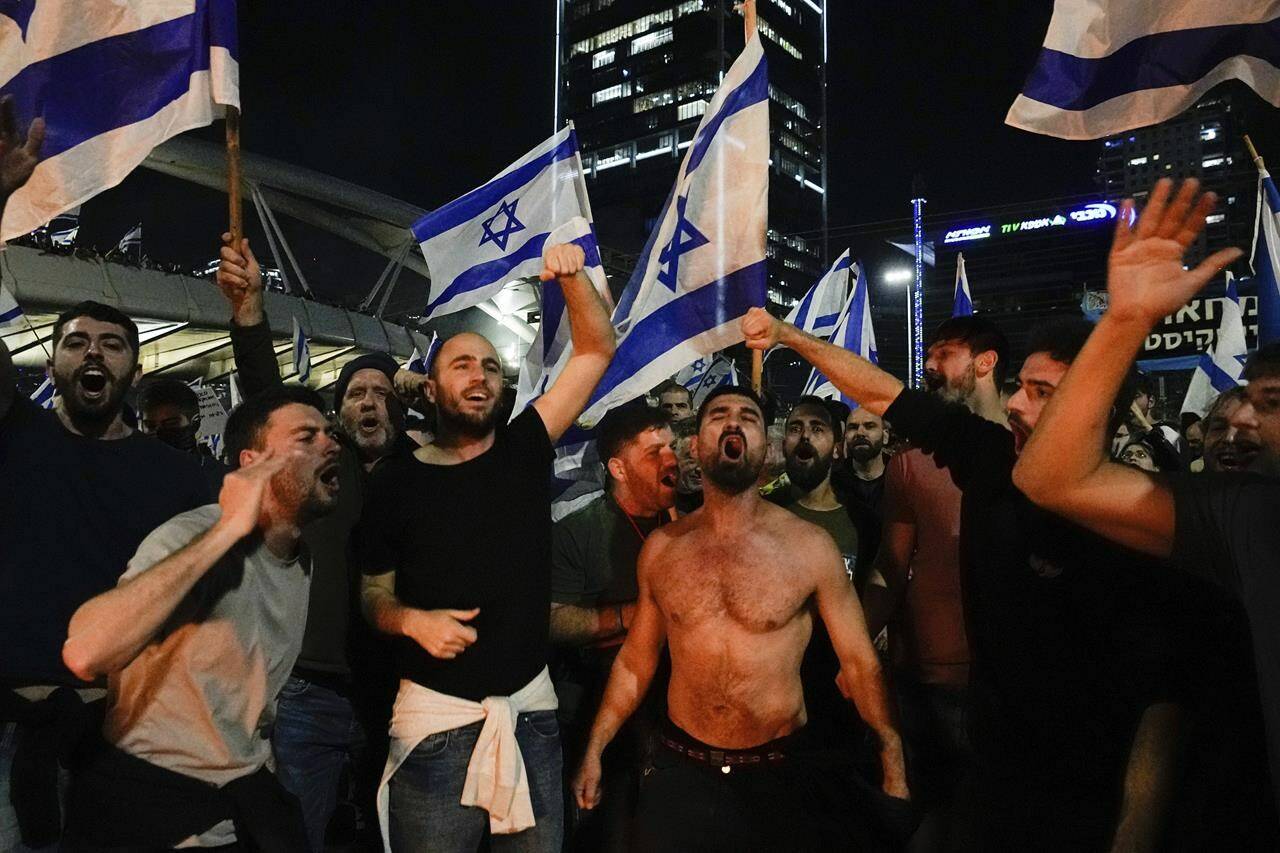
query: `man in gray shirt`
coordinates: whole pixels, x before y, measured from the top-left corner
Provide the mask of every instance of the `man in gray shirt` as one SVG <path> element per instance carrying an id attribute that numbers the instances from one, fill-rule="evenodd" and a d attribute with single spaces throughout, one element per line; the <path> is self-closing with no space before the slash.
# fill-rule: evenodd
<path id="1" fill-rule="evenodd" d="M 218 502 L 176 516 L 145 538 L 116 587 L 88 601 L 73 615 L 62 657 L 73 673 L 86 680 L 108 675 L 108 708 L 104 730 L 106 743 L 73 779 L 69 798 L 67 838 L 75 845 L 138 848 L 185 846 L 213 847 L 251 841 L 256 849 L 305 849 L 306 842 L 298 800 L 284 792 L 271 774 L 269 733 L 278 694 L 297 658 L 305 625 L 310 581 L 310 558 L 300 543 L 300 526 L 333 508 L 338 494 L 338 450 L 316 394 L 305 388 L 280 386 L 250 399 L 232 413 L 225 432 L 229 458 L 238 468 L 227 476 Z"/>

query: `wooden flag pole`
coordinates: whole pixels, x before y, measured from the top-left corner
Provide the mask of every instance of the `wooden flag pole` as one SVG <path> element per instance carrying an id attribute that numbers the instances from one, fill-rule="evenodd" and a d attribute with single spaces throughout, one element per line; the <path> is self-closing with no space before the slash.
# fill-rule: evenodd
<path id="1" fill-rule="evenodd" d="M 752 356 L 751 377 L 752 387 L 756 394 L 762 394 L 763 354 L 762 350 L 752 350 Z"/>
<path id="2" fill-rule="evenodd" d="M 1249 136 L 1246 133 L 1243 138 L 1251 158 L 1259 170 L 1265 169 L 1262 157 L 1259 154 Z"/>
<path id="3" fill-rule="evenodd" d="M 740 7 L 744 18 L 744 40 L 748 43 L 756 32 L 757 28 L 756 0 L 744 0 Z M 752 350 L 751 375 L 752 388 L 756 394 L 762 394 L 763 374 L 763 352 L 759 350 Z"/>
<path id="4" fill-rule="evenodd" d="M 225 123 L 226 130 L 227 172 L 231 245 L 239 252 L 243 235 L 243 224 L 241 194 L 240 112 L 238 107 L 227 105 Z"/>

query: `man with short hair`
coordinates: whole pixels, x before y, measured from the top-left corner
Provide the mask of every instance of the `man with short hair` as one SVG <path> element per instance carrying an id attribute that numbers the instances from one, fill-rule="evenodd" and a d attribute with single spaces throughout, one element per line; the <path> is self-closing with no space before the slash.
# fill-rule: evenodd
<path id="1" fill-rule="evenodd" d="M 1123 545 L 1172 560 L 1184 570 L 1218 584 L 1242 602 L 1248 615 L 1265 720 L 1272 779 L 1280 779 L 1280 635 L 1274 615 L 1280 603 L 1280 577 L 1274 569 L 1280 544 L 1277 510 L 1280 500 L 1280 345 L 1263 346 L 1248 360 L 1242 378 L 1249 383 L 1230 421 L 1258 435 L 1259 449 L 1247 471 L 1222 471 L 1168 478 L 1156 476 L 1108 461 L 1101 449 L 1110 402 L 1151 329 L 1190 300 L 1212 277 L 1243 254 L 1238 248 L 1220 250 L 1192 269 L 1184 268 L 1184 256 L 1196 240 L 1217 200 L 1212 192 L 1198 197 L 1199 183 L 1191 178 L 1174 194 L 1168 179 L 1158 182 L 1140 219 L 1132 226 L 1132 201 L 1126 201 L 1119 216 L 1108 268 L 1109 307 L 1057 389 L 1016 469 L 1015 482 L 1033 501 Z"/>
<path id="2" fill-rule="evenodd" d="M 476 333 L 461 333 L 445 341 L 432 363 L 426 389 L 437 410 L 438 428 L 434 441 L 409 455 L 392 457 L 376 472 L 363 510 L 360 543 L 365 615 L 378 630 L 398 638 L 400 686 L 391 723 L 392 749 L 378 794 L 384 842 L 397 851 L 476 850 L 489 830 L 492 849 L 559 851 L 562 838 L 561 755 L 555 714 L 556 698 L 548 672 L 551 557 L 550 486 L 554 444 L 580 414 L 614 354 L 614 334 L 605 305 L 584 273 L 584 251 L 573 243 L 547 247 L 542 279 L 559 278 L 572 332 L 572 354 L 553 385 L 500 430 L 495 420 L 502 387 L 502 365 L 492 343 Z"/>
<path id="3" fill-rule="evenodd" d="M 672 379 L 668 379 L 658 386 L 654 393 L 658 400 L 658 407 L 668 414 L 672 422 L 676 423 L 693 418 L 692 395 L 689 389 Z"/>
<path id="4" fill-rule="evenodd" d="M 597 426 L 597 447 L 609 474 L 605 494 L 555 524 L 552 531 L 551 640 L 558 646 L 553 673 L 560 702 L 559 713 L 567 767 L 576 768 L 611 665 L 634 617 L 637 596 L 636 563 L 644 540 L 667 521 L 675 499 L 677 469 L 669 416 L 663 411 L 635 401 L 611 410 Z M 605 762 L 605 786 L 610 789 L 610 801 L 603 813 L 579 814 L 572 835 L 571 849 L 587 851 L 627 850 L 629 821 L 635 802 L 646 726 L 631 726 Z"/>
<path id="5" fill-rule="evenodd" d="M 195 391 L 179 379 L 161 378 L 143 386 L 138 395 L 139 424 L 141 431 L 178 450 L 194 457 L 200 465 L 210 483 L 211 491 L 215 494 L 220 490 L 227 468 L 209 452 L 208 448 L 197 441 L 200 419 L 199 399 Z"/>
<path id="6" fill-rule="evenodd" d="M 1247 390 L 1242 386 L 1224 392 L 1217 397 L 1211 405 L 1203 422 L 1205 426 L 1202 455 L 1205 472 L 1248 471 L 1263 448 L 1256 421 L 1247 407 Z"/>
<path id="7" fill-rule="evenodd" d="M 672 667 L 666 723 L 653 770 L 645 777 L 637 819 L 636 845 L 643 850 L 815 849 L 818 844 L 848 841 L 832 824 L 843 822 L 865 842 L 874 836 L 851 790 L 833 802 L 814 797 L 826 774 L 807 765 L 806 710 L 799 669 L 816 608 L 841 659 L 841 683 L 878 739 L 885 792 L 899 798 L 907 795 L 900 740 L 893 726 L 878 663 L 839 552 L 831 538 L 818 527 L 762 500 L 755 486 L 764 462 L 766 436 L 763 405 L 750 389 L 725 386 L 712 391 L 700 407 L 695 448 L 705 476 L 703 508 L 655 531 L 647 539 L 638 564 L 639 597 L 635 617 L 612 671 L 574 787 L 579 806 L 592 809 L 600 800 L 601 754 L 628 717 L 638 708 L 654 675 L 664 640 L 670 648 Z"/>
<path id="8" fill-rule="evenodd" d="M 888 428 L 882 418 L 860 406 L 851 411 L 846 418 L 840 454 L 840 463 L 833 472 L 833 483 L 844 501 L 855 500 L 874 514 L 878 520 L 882 517 L 881 509 L 887 466 L 886 448 L 888 437 Z"/>
<path id="9" fill-rule="evenodd" d="M 69 669 L 86 681 L 109 676 L 104 746 L 76 773 L 69 796 L 67 837 L 72 849 L 239 846 L 265 850 L 300 849 L 306 842 L 300 806 L 270 774 L 270 734 L 276 700 L 301 646 L 309 586 L 309 558 L 300 542 L 300 527 L 336 506 L 338 490 L 338 450 L 316 394 L 308 389 L 280 387 L 249 399 L 232 413 L 226 428 L 227 449 L 237 469 L 227 476 L 218 503 L 186 512 L 162 524 L 142 542 L 116 587 L 84 603 L 71 619 L 62 656 Z"/>
<path id="10" fill-rule="evenodd" d="M 961 601 L 971 657 L 966 711 L 975 761 L 956 793 L 957 822 L 943 842 L 950 849 L 1099 849 L 1104 845 L 1155 845 L 1174 776 L 1173 746 L 1178 717 L 1170 676 L 1178 632 L 1166 624 L 1162 602 L 1151 597 L 1138 555 L 1114 550 L 1066 523 L 1034 510 L 1011 484 L 1013 464 L 1045 403 L 1088 332 L 1084 320 L 1050 323 L 1034 333 L 1020 374 L 1021 388 L 1007 403 L 1011 430 L 957 404 L 922 391 L 904 389 L 899 380 L 851 352 L 812 337 L 755 308 L 742 320 L 747 346 L 765 351 L 781 342 L 812 363 L 843 393 L 892 421 L 895 430 L 932 455 L 961 488 Z"/>
<path id="11" fill-rule="evenodd" d="M 62 313 L 54 324 L 49 372 L 59 396 L 55 410 L 45 411 L 16 389 L 16 372 L 6 347 L 0 340 L 0 469 L 6 488 L 0 488 L 0 533 L 4 570 L 0 572 L 0 811 L 0 850 L 23 844 L 37 848 L 56 842 L 60 831 L 57 756 L 74 745 L 78 731 L 92 731 L 103 690 L 85 682 L 63 665 L 61 654 L 66 625 L 80 604 L 113 586 L 122 568 L 147 534 L 174 515 L 209 502 L 209 485 L 195 459 L 129 428 L 123 417 L 126 396 L 140 374 L 137 325 L 117 309 L 97 302 L 83 302 Z"/>

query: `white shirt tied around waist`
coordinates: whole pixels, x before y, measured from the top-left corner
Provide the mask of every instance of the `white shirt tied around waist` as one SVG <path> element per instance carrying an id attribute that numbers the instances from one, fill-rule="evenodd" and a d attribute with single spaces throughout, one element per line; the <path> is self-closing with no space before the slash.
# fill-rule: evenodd
<path id="1" fill-rule="evenodd" d="M 389 732 L 391 740 L 388 759 L 377 794 L 377 808 L 384 845 L 389 852 L 389 780 L 417 746 L 428 737 L 482 721 L 483 726 L 470 758 L 460 804 L 484 808 L 490 814 L 490 831 L 495 834 L 516 833 L 535 826 L 535 822 L 527 774 L 515 734 L 518 714 L 538 711 L 555 711 L 558 703 L 548 668 L 544 667 L 530 682 L 509 697 L 493 696 L 476 702 L 440 693 L 408 680 L 402 680 L 394 706 Z"/>

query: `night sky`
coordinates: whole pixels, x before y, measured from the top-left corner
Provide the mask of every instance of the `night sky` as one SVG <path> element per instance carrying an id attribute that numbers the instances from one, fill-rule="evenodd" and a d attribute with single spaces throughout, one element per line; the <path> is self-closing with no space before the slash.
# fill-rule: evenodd
<path id="1" fill-rule="evenodd" d="M 241 0 L 244 148 L 371 187 L 429 210 L 474 187 L 552 133 L 554 1 L 491 3 L 407 0 L 329 0 L 322 4 L 297 0 Z M 1039 48 L 1051 12 L 1051 0 L 903 3 L 832 0 L 830 5 L 830 223 L 833 229 L 907 216 L 914 174 L 923 176 L 930 214 L 1090 191 L 1099 143 L 1068 143 L 1010 128 L 1002 121 Z M 86 241 L 107 249 L 137 220 L 143 221 L 147 251 L 154 259 L 194 265 L 210 258 L 225 220 L 225 197 L 140 170 L 123 185 L 86 206 L 81 229 Z M 317 293 L 331 301 L 369 289 L 383 262 L 348 250 L 344 243 L 292 234 Z M 220 140 L 221 125 L 203 133 Z"/>

